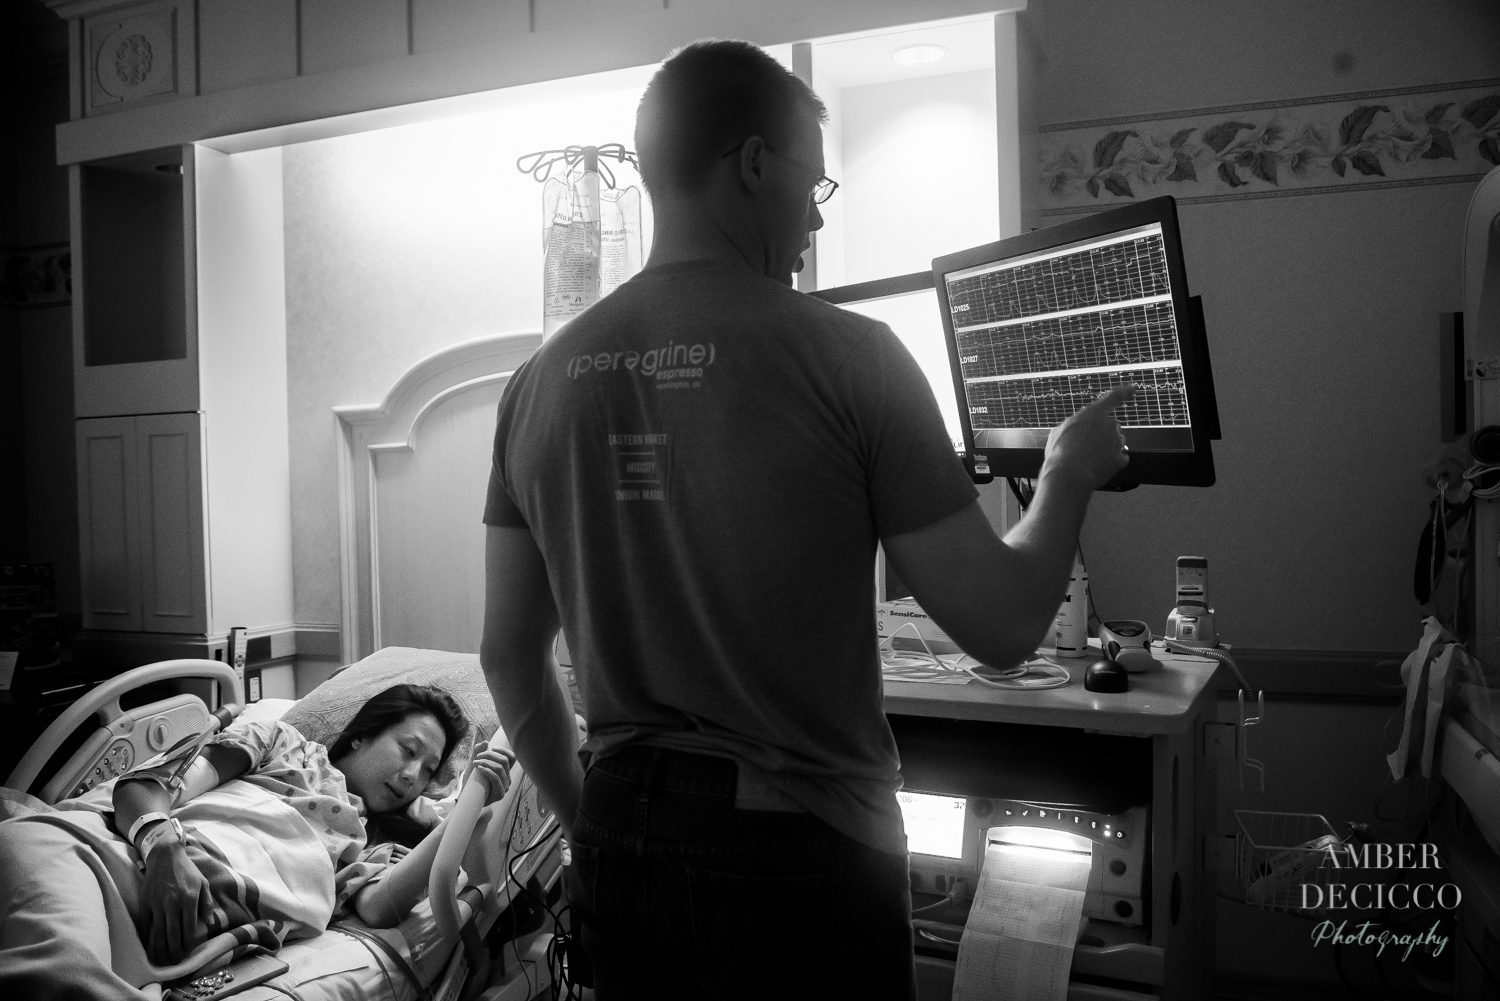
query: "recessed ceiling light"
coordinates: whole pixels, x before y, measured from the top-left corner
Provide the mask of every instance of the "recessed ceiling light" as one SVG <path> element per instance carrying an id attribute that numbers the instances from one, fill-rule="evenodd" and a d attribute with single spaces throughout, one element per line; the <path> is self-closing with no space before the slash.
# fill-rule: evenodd
<path id="1" fill-rule="evenodd" d="M 938 62 L 945 58 L 948 50 L 944 46 L 926 43 L 903 46 L 891 52 L 891 59 L 899 65 L 908 66 L 917 66 L 926 65 Z"/>

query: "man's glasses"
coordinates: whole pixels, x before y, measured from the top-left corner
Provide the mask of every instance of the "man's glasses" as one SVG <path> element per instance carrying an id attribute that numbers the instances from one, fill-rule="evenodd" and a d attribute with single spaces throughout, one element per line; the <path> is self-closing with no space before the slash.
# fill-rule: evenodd
<path id="1" fill-rule="evenodd" d="M 814 204 L 822 204 L 827 202 L 833 195 L 840 185 L 825 175 L 820 175 L 815 183 L 811 193 L 811 198 Z M 766 150 L 785 159 L 789 162 L 811 172 L 812 168 L 772 148 L 767 144 L 763 144 Z M 725 153 L 721 158 L 728 158 L 738 152 L 748 140 L 744 140 Z"/>

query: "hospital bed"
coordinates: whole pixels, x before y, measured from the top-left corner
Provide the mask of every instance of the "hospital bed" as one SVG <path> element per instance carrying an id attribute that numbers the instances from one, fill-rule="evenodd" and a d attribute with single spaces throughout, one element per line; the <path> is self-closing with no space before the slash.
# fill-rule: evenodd
<path id="1" fill-rule="evenodd" d="M 288 942 L 277 954 L 289 967 L 288 972 L 237 996 L 247 1001 L 295 996 L 307 1001 L 439 999 L 445 1001 L 474 996 L 488 983 L 511 982 L 506 999 L 533 997 L 546 983 L 544 964 L 535 961 L 537 940 L 547 929 L 519 941 L 514 935 L 516 910 L 501 922 L 513 903 L 536 914 L 535 901 L 520 905 L 522 898 L 556 898 L 561 867 L 560 831 L 517 764 L 509 793 L 499 802 L 485 807 L 483 783 L 474 783 L 446 801 L 449 820 L 432 872 L 428 895 L 397 928 L 373 930 L 354 917 L 338 920 L 316 937 Z M 464 706 L 472 734 L 452 756 L 466 761 L 473 742 L 488 739 L 498 727 L 476 656 L 388 647 L 339 672 L 301 700 L 266 699 L 239 713 L 236 673 L 220 661 L 176 660 L 139 667 L 101 684 L 68 709 L 28 751 L 7 780 L 9 811 L 46 808 L 84 794 L 146 757 L 219 722 L 234 727 L 258 720 L 282 718 L 309 738 L 328 744 L 366 698 L 401 681 L 442 686 Z M 93 716 L 100 726 L 59 768 L 33 798 L 27 794 L 64 741 Z M 167 682 L 192 689 L 125 710 L 121 704 L 134 690 Z M 433 781 L 454 784 L 463 764 L 454 759 Z"/>

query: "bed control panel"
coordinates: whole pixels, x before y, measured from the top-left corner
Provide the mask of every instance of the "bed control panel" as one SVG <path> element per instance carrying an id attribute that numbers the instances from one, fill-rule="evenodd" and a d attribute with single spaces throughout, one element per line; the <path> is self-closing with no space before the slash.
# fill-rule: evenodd
<path id="1" fill-rule="evenodd" d="M 136 764 L 162 752 L 184 737 L 202 733 L 216 723 L 198 696 L 183 694 L 133 710 L 128 710 L 92 735 L 56 774 L 43 790 L 43 798 L 51 802 L 84 794 L 96 786 L 128 771 Z"/>

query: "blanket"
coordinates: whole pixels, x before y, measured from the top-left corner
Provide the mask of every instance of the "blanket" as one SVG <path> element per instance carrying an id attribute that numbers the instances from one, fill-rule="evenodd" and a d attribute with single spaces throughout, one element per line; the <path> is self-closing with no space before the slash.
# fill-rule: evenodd
<path id="1" fill-rule="evenodd" d="M 112 815 L 101 807 L 111 791 L 105 788 L 56 810 L 20 793 L 0 800 L 0 814 L 13 817 L 0 824 L 0 997 L 86 997 L 139 999 L 154 996 L 142 987 L 212 969 L 250 952 L 277 950 L 286 940 L 318 934 L 364 884 L 381 873 L 389 859 L 389 846 L 380 846 L 336 874 L 324 845 L 295 809 L 247 782 L 230 782 L 194 799 L 174 812 L 188 833 L 188 855 L 209 883 L 215 905 L 207 940 L 176 965 L 151 964 L 135 927 L 142 910 L 142 875 L 135 850 L 111 828 Z"/>

